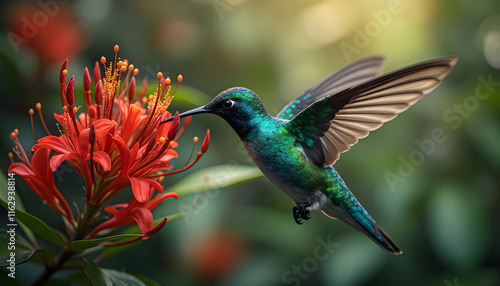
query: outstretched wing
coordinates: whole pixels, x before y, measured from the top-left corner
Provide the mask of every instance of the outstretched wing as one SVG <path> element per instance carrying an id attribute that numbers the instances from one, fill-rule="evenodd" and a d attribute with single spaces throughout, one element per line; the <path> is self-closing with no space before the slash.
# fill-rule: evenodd
<path id="1" fill-rule="evenodd" d="M 426 94 L 435 89 L 458 61 L 458 57 L 445 57 L 427 61 L 403 68 L 327 97 L 320 99 L 285 124 L 285 128 L 296 135 L 305 152 L 306 156 L 315 164 L 319 166 L 326 166 L 334 164 L 341 154 L 346 151 L 360 139 L 366 137 L 370 131 L 377 129 L 384 123 L 392 119 L 415 103 Z"/>
<path id="2" fill-rule="evenodd" d="M 384 59 L 384 57 L 374 56 L 362 59 L 352 63 L 335 72 L 310 89 L 305 92 L 300 96 L 294 99 L 279 112 L 276 117 L 283 119 L 289 120 L 313 103 L 319 99 L 336 93 L 351 87 L 358 85 L 371 79 L 379 75 L 382 70 Z"/>

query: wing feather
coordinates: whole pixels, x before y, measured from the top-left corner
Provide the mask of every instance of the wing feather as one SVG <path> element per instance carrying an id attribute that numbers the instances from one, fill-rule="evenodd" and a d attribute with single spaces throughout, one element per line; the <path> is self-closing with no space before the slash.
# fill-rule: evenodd
<path id="1" fill-rule="evenodd" d="M 384 58 L 382 57 L 374 56 L 359 60 L 348 65 L 327 77 L 315 86 L 311 88 L 298 97 L 293 100 L 289 103 L 278 113 L 276 117 L 289 120 L 313 103 L 319 99 L 331 95 L 369 80 L 380 74 L 383 66 Z"/>
<path id="2" fill-rule="evenodd" d="M 413 65 L 370 80 L 317 101 L 308 108 L 304 110 L 287 123 L 293 132 L 301 133 L 303 137 L 320 138 L 321 144 L 304 147 L 306 154 L 315 153 L 314 158 L 318 158 L 317 165 L 327 166 L 334 164 L 341 154 L 346 151 L 359 140 L 368 136 L 369 132 L 378 128 L 384 123 L 392 119 L 422 98 L 426 94 L 435 89 L 458 61 L 458 57 L 446 57 L 432 60 Z M 309 132 L 313 129 L 314 133 Z"/>

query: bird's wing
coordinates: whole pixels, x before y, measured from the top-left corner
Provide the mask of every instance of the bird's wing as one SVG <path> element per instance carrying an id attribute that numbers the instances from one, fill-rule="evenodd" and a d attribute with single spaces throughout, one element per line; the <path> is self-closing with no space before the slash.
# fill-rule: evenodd
<path id="1" fill-rule="evenodd" d="M 319 99 L 336 93 L 351 87 L 358 85 L 371 79 L 381 73 L 384 61 L 384 57 L 372 56 L 354 62 L 346 66 L 327 77 L 315 86 L 311 88 L 298 97 L 293 100 L 289 103 L 278 113 L 276 117 L 283 119 L 289 120 L 313 103 Z"/>
<path id="2" fill-rule="evenodd" d="M 341 154 L 346 151 L 360 139 L 366 137 L 370 131 L 377 129 L 384 123 L 392 119 L 415 103 L 426 94 L 435 89 L 458 61 L 458 57 L 444 57 L 423 62 L 403 68 L 327 97 L 322 98 L 311 105 L 285 124 L 286 129 L 297 136 L 297 140 L 303 148 L 306 156 L 315 164 L 319 166 L 328 166 L 334 164 Z"/>

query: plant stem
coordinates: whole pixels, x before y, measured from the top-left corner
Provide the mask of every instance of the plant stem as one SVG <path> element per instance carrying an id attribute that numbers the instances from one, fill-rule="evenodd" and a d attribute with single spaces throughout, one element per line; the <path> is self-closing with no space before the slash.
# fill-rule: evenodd
<path id="1" fill-rule="evenodd" d="M 78 222 L 78 224 L 73 240 L 77 240 L 84 239 L 85 237 L 88 233 L 91 226 L 92 222 L 93 219 L 100 208 L 100 207 L 93 204 L 94 203 L 87 202 L 85 208 L 84 213 L 82 217 Z"/>
<path id="2" fill-rule="evenodd" d="M 42 285 L 49 280 L 52 275 L 63 267 L 66 262 L 74 255 L 79 253 L 78 251 L 74 251 L 69 245 L 68 248 L 63 248 L 62 250 L 56 259 L 53 265 L 46 265 L 44 272 L 41 273 L 32 284 L 32 286 Z M 88 233 L 92 223 L 92 220 L 100 208 L 91 203 L 87 203 L 84 212 L 83 216 L 79 219 L 77 228 L 73 237 L 72 241 L 84 239 Z"/>
<path id="3" fill-rule="evenodd" d="M 52 265 L 47 265 L 44 272 L 36 278 L 36 279 L 32 284 L 32 286 L 34 286 L 43 285 L 56 271 L 60 270 L 63 266 L 75 253 L 70 251 L 65 248 L 63 248 L 63 249 L 59 255 L 56 259 L 54 264 Z"/>

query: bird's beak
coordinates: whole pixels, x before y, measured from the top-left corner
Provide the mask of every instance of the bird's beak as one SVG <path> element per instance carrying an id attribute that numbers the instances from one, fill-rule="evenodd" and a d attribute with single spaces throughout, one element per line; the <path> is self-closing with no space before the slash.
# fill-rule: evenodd
<path id="1" fill-rule="evenodd" d="M 193 115 L 202 113 L 206 113 L 210 112 L 210 110 L 205 108 L 204 106 L 202 107 L 196 108 L 185 112 L 179 115 L 180 118 Z M 174 118 L 174 116 L 171 117 L 161 122 L 160 125 L 167 122 L 172 121 Z"/>

